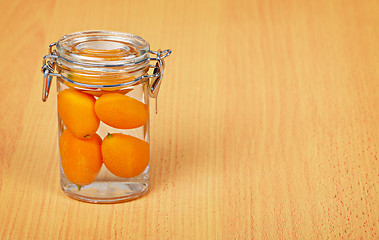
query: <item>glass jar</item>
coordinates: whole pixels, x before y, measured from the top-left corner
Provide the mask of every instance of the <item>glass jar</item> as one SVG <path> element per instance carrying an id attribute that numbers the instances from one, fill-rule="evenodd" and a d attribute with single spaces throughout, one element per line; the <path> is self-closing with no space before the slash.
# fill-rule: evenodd
<path id="1" fill-rule="evenodd" d="M 149 163 L 150 159 L 149 130 L 149 97 L 157 97 L 163 75 L 164 63 L 163 59 L 171 54 L 171 50 L 157 51 L 151 51 L 149 43 L 140 37 L 130 34 L 105 31 L 87 31 L 68 34 L 49 46 L 49 55 L 44 56 L 42 71 L 44 75 L 42 100 L 47 101 L 53 75 L 57 80 L 57 97 L 61 187 L 68 196 L 81 201 L 96 203 L 111 203 L 122 202 L 140 197 L 149 189 Z M 155 64 L 150 63 L 155 60 Z"/>

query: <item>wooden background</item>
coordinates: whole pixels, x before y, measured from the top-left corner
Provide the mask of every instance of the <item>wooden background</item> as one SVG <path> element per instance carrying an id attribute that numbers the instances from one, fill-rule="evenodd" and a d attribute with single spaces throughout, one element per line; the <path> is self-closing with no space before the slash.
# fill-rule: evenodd
<path id="1" fill-rule="evenodd" d="M 284 0 L 134 1 L 49 1 L 1 0 L 0 91 L 0 239 L 378 239 L 379 227 L 379 42 L 379 2 L 375 0 L 320 0 L 314 1 Z M 113 205 L 87 204 L 70 199 L 60 190 L 57 139 L 57 120 L 55 83 L 46 104 L 41 101 L 42 82 L 41 63 L 50 43 L 58 40 L 62 35 L 76 31 L 94 29 L 111 30 L 134 33 L 148 40 L 153 50 L 171 48 L 174 53 L 166 60 L 166 73 L 159 97 L 159 115 L 151 115 L 151 189 L 147 195 L 135 201 Z"/>

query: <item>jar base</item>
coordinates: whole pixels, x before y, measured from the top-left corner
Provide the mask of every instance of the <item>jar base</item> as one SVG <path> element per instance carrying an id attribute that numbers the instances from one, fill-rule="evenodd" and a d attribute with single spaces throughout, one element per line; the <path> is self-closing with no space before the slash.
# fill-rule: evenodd
<path id="1" fill-rule="evenodd" d="M 83 202 L 101 204 L 105 204 L 120 203 L 133 200 L 142 196 L 148 191 L 149 187 L 148 182 L 105 182 L 96 182 L 89 185 L 81 187 L 79 191 L 77 184 L 70 184 L 62 187 L 63 192 L 69 197 Z"/>

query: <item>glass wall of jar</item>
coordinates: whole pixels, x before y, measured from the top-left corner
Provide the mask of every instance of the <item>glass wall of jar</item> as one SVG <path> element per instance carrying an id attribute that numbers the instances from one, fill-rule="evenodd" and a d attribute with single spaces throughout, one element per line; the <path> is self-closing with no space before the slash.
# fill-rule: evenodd
<path id="1" fill-rule="evenodd" d="M 90 31 L 70 34 L 63 37 L 55 44 L 50 46 L 51 54 L 44 58 L 44 87 L 43 98 L 46 99 L 49 91 L 52 76 L 57 76 L 57 93 L 58 127 L 61 174 L 61 187 L 66 194 L 74 199 L 96 203 L 111 203 L 127 201 L 141 196 L 149 189 L 149 170 L 150 152 L 149 129 L 149 96 L 156 96 L 163 74 L 163 58 L 171 54 L 170 50 L 154 52 L 150 51 L 148 42 L 137 36 L 123 33 L 100 31 Z M 156 65 L 151 65 L 151 61 L 156 61 Z M 154 69 L 153 73 L 149 73 L 149 69 Z M 155 58 L 149 56 L 156 53 Z"/>

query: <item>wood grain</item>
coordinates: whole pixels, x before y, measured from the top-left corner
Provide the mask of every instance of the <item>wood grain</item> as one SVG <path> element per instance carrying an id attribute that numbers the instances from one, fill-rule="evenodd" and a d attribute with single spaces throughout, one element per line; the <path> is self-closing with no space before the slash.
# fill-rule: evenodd
<path id="1" fill-rule="evenodd" d="M 355 1 L 351 0 L 289 1 L 274 0 L 146 1 L 9 1 L 1 0 L 0 80 L 0 216 L 0 239 L 378 239 L 379 207 L 379 151 L 379 2 L 373 0 Z M 174 52 L 167 60 L 165 77 L 159 96 L 159 115 L 151 115 L 151 189 L 147 195 L 135 201 L 113 205 L 98 205 L 82 203 L 66 197 L 60 189 L 59 182 L 55 88 L 46 103 L 41 102 L 42 76 L 39 68 L 50 43 L 71 31 L 103 29 L 134 33 L 148 40 L 153 50 L 171 48 Z"/>

